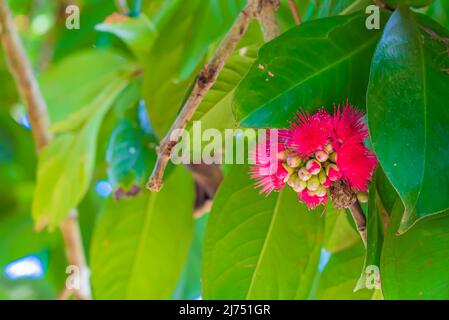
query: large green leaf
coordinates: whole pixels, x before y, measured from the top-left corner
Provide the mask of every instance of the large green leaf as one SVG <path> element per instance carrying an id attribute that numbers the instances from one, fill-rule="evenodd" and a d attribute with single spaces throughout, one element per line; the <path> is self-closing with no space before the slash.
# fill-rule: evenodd
<path id="1" fill-rule="evenodd" d="M 164 189 L 158 193 L 146 193 L 138 197 L 117 202 L 110 202 L 104 214 L 98 223 L 91 249 L 91 256 L 92 280 L 94 296 L 98 299 L 167 299 L 171 296 L 184 265 L 193 235 L 193 181 L 187 171 L 181 167 L 177 167 L 165 181 Z"/>
<path id="2" fill-rule="evenodd" d="M 366 269 L 375 267 L 380 271 L 380 261 L 384 236 L 384 226 L 381 214 L 384 209 L 378 194 L 375 184 L 372 184 L 369 191 L 368 211 L 366 216 L 367 234 L 367 246 L 364 266 L 359 280 L 356 289 L 366 288 L 371 275 L 370 269 Z"/>
<path id="3" fill-rule="evenodd" d="M 50 228 L 54 228 L 66 218 L 70 210 L 78 205 L 87 191 L 94 170 L 97 137 L 103 118 L 118 95 L 126 86 L 129 80 L 125 78 L 118 78 L 105 88 L 91 104 L 85 107 L 57 125 L 58 130 L 68 130 L 57 137 L 40 153 L 37 177 L 37 183 L 33 199 L 32 214 L 39 229 L 48 224 Z"/>
<path id="4" fill-rule="evenodd" d="M 381 165 L 405 204 L 405 211 L 399 231 L 404 232 L 420 218 L 427 215 L 444 211 L 449 207 L 449 144 L 449 114 L 447 110 L 449 74 L 443 70 L 449 67 L 449 59 L 444 42 L 440 41 L 438 37 L 449 37 L 449 31 L 424 17 L 419 18 L 424 25 L 419 26 L 410 10 L 404 8 L 395 12 L 388 23 L 373 60 L 368 93 L 368 120 L 373 146 Z"/>
<path id="5" fill-rule="evenodd" d="M 345 227 L 344 223 L 339 226 L 349 232 L 341 236 L 332 225 L 327 225 L 327 221 L 340 221 L 338 212 L 329 209 L 322 217 L 323 207 L 309 211 L 304 204 L 300 204 L 295 193 L 288 188 L 279 193 L 266 197 L 259 195 L 248 175 L 248 166 L 234 166 L 225 179 L 216 196 L 206 232 L 206 237 L 203 267 L 203 294 L 206 299 L 301 299 L 321 297 L 367 297 L 367 291 L 354 295 L 352 291 L 356 283 L 363 259 L 363 251 L 361 242 L 353 229 Z M 331 276 L 338 268 L 345 269 L 338 260 L 348 264 L 345 273 L 340 275 L 340 282 Z M 337 258 L 340 253 L 351 251 L 346 258 Z M 333 247 L 329 242 L 330 238 L 335 243 Z M 326 265 L 333 260 L 332 267 Z M 341 290 L 336 290 L 341 285 Z"/>
<path id="6" fill-rule="evenodd" d="M 365 107 L 365 97 L 369 74 L 370 62 L 376 43 L 380 36 L 380 30 L 367 30 L 365 26 L 366 15 L 360 13 L 348 16 L 340 16 L 316 20 L 301 24 L 275 39 L 261 48 L 257 59 L 246 78 L 242 81 L 235 94 L 235 114 L 238 121 L 245 126 L 285 127 L 292 118 L 294 113 L 301 109 L 310 111 L 323 105 L 331 109 L 334 103 L 341 103 L 347 100 L 361 108 Z"/>
<path id="7" fill-rule="evenodd" d="M 449 259 L 447 253 L 449 249 L 449 212 L 442 214 L 425 218 L 405 234 L 399 236 L 395 233 L 399 225 L 404 208 L 399 201 L 392 212 L 392 223 L 384 242 L 381 265 L 382 289 L 385 299 L 449 299 Z"/>

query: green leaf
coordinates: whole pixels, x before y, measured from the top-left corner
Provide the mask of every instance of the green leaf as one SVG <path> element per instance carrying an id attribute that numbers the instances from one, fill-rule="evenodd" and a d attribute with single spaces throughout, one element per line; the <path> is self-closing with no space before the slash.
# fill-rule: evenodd
<path id="1" fill-rule="evenodd" d="M 402 6 L 422 7 L 426 6 L 431 4 L 434 0 L 385 0 L 385 3 L 396 8 Z"/>
<path id="2" fill-rule="evenodd" d="M 360 278 L 357 285 L 356 290 L 359 290 L 368 286 L 366 285 L 378 285 L 375 283 L 366 283 L 369 281 L 372 274 L 368 268 L 376 267 L 380 271 L 380 262 L 382 250 L 382 246 L 384 237 L 384 224 L 381 216 L 382 212 L 381 210 L 385 210 L 383 207 L 376 189 L 376 185 L 372 184 L 369 191 L 368 211 L 366 216 L 367 234 L 367 245 L 365 261 Z"/>
<path id="3" fill-rule="evenodd" d="M 57 64 L 53 66 L 40 77 L 40 83 L 45 99 L 47 103 L 50 116 L 53 123 L 66 119 L 67 116 L 77 111 L 89 104 L 97 96 L 98 92 L 115 80 L 121 73 L 130 71 L 135 67 L 131 62 L 121 57 L 116 52 L 105 50 L 85 50 L 69 56 Z"/>
<path id="4" fill-rule="evenodd" d="M 449 28 L 449 2 L 446 0 L 435 0 L 432 4 L 431 6 L 424 10 L 425 14 L 431 17 L 447 28 Z"/>
<path id="5" fill-rule="evenodd" d="M 209 215 L 207 214 L 202 217 L 196 220 L 195 219 L 194 236 L 193 241 L 192 241 L 186 263 L 174 293 L 171 299 L 178 300 L 194 300 L 201 296 L 201 265 L 203 252 L 205 233 L 207 223 Z"/>
<path id="6" fill-rule="evenodd" d="M 138 197 L 117 202 L 110 202 L 104 214 L 97 225 L 91 249 L 92 280 L 94 296 L 98 299 L 166 299 L 170 298 L 182 271 L 193 235 L 193 221 L 192 216 L 194 195 L 193 182 L 189 173 L 183 167 L 177 167 L 166 180 L 162 191 L 158 193 L 146 193 Z"/>
<path id="7" fill-rule="evenodd" d="M 304 204 L 299 203 L 297 196 L 289 187 L 266 198 L 258 193 L 249 177 L 247 166 L 234 166 L 223 182 L 215 198 L 206 233 L 203 266 L 203 294 L 206 299 L 303 299 L 321 296 L 335 296 L 336 291 L 342 297 L 366 297 L 366 292 L 354 296 L 352 290 L 355 286 L 363 259 L 362 241 L 354 242 L 357 236 L 354 229 L 348 228 L 343 223 L 339 226 L 349 232 L 340 237 L 336 229 L 326 222 L 341 221 L 338 211 L 329 210 L 323 215 L 323 207 L 309 211 Z M 347 268 L 346 273 L 341 275 L 341 283 L 335 283 L 331 278 L 342 265 L 336 262 L 340 260 L 350 264 L 354 258 L 355 267 Z M 350 254 L 348 259 L 332 257 L 334 253 L 342 253 L 346 251 L 359 250 Z M 334 260 L 335 266 L 328 268 L 327 263 Z M 335 251 L 326 253 L 325 247 L 335 249 Z M 344 289 L 331 292 L 341 284 Z M 329 239 L 336 242 L 333 247 L 328 243 Z M 344 237 L 354 239 L 348 242 Z"/>
<path id="8" fill-rule="evenodd" d="M 374 51 L 375 45 L 380 36 L 380 30 L 367 30 L 365 26 L 366 15 L 361 13 L 348 16 L 341 16 L 311 21 L 300 25 L 285 33 L 267 44 L 260 49 L 259 56 L 249 72 L 236 91 L 234 112 L 238 121 L 244 126 L 265 127 L 285 127 L 298 110 L 312 111 L 321 106 L 332 108 L 334 103 L 341 103 L 347 100 L 364 109 L 366 90 L 369 74 L 370 60 Z"/>
<path id="9" fill-rule="evenodd" d="M 144 14 L 139 15 L 139 17 L 131 18 L 126 16 L 122 16 L 115 20 L 113 18 L 100 24 L 95 27 L 96 30 L 113 34 L 123 41 L 140 61 L 145 61 L 148 54 L 156 37 L 156 31 L 154 26 Z"/>
<path id="10" fill-rule="evenodd" d="M 131 121 L 126 119 L 122 119 L 113 130 L 108 147 L 106 158 L 108 165 L 108 176 L 114 190 L 121 188 L 126 192 L 130 190 L 134 185 L 141 186 L 145 181 L 146 176 L 154 163 L 156 159 L 156 155 L 155 151 L 150 149 L 150 143 L 155 144 L 155 140 L 146 134 L 137 126 Z"/>
<path id="11" fill-rule="evenodd" d="M 368 120 L 373 147 L 383 169 L 405 204 L 405 211 L 400 227 L 400 232 L 404 232 L 419 219 L 427 215 L 445 211 L 449 206 L 449 144 L 447 132 L 449 131 L 449 115 L 446 110 L 449 93 L 446 89 L 449 85 L 449 74 L 443 70 L 449 67 L 449 59 L 446 46 L 438 37 L 449 37 L 449 31 L 422 16 L 420 20 L 424 25 L 418 25 L 413 14 L 407 9 L 400 9 L 395 12 L 388 23 L 373 60 L 367 100 L 368 106 Z"/>
<path id="12" fill-rule="evenodd" d="M 447 253 L 449 249 L 449 212 L 425 218 L 405 234 L 398 236 L 396 231 L 400 223 L 404 208 L 399 201 L 392 212 L 392 223 L 384 242 L 381 265 L 382 289 L 385 299 L 449 299 L 449 275 L 447 271 L 449 267 L 449 259 Z"/>
<path id="13" fill-rule="evenodd" d="M 70 210 L 76 207 L 82 199 L 87 191 L 94 170 L 97 137 L 103 118 L 116 98 L 128 83 L 128 79 L 117 79 L 104 89 L 88 107 L 70 119 L 78 119 L 79 128 L 74 131 L 69 131 L 58 136 L 42 151 L 39 158 L 37 178 L 37 183 L 33 199 L 32 214 L 38 229 L 48 224 L 50 228 L 54 228 L 66 218 Z M 85 112 L 89 108 L 89 113 Z"/>

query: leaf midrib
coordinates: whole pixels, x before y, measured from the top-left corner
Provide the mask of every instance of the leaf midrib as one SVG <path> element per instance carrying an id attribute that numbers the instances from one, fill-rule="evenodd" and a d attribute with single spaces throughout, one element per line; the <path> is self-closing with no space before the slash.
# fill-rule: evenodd
<path id="1" fill-rule="evenodd" d="M 257 262 L 256 265 L 255 269 L 252 275 L 251 280 L 246 297 L 246 300 L 249 300 L 249 298 L 252 293 L 253 288 L 255 284 L 255 280 L 264 256 L 270 239 L 277 216 L 279 212 L 279 209 L 282 197 L 285 192 L 283 191 L 284 192 L 280 192 L 277 200 L 275 206 L 273 215 L 271 219 L 269 227 L 267 232 L 267 236 L 265 238 L 264 243 Z"/>

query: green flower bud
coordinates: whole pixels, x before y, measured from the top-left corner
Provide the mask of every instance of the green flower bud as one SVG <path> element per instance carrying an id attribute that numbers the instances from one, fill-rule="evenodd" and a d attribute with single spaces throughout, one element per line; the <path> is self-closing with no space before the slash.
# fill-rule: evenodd
<path id="1" fill-rule="evenodd" d="M 334 150 L 333 146 L 331 145 L 333 144 L 326 144 L 324 147 L 324 151 L 328 153 L 329 154 L 333 152 Z"/>
<path id="2" fill-rule="evenodd" d="M 363 192 L 359 192 L 358 194 L 357 192 L 357 198 L 360 203 L 367 203 L 369 199 L 369 197 L 368 193 Z"/>
<path id="3" fill-rule="evenodd" d="M 327 153 L 324 151 L 320 151 L 322 150 L 315 152 L 315 157 L 319 162 L 323 163 L 327 161 L 329 157 Z"/>
<path id="4" fill-rule="evenodd" d="M 324 169 L 322 169 L 319 174 L 318 177 L 321 184 L 322 184 L 327 180 L 327 176 L 326 173 Z"/>
<path id="5" fill-rule="evenodd" d="M 320 197 L 324 197 L 327 193 L 327 189 L 323 186 L 320 186 L 315 192 L 316 196 Z"/>
<path id="6" fill-rule="evenodd" d="M 280 161 L 284 161 L 286 160 L 288 155 L 286 151 L 280 151 L 278 154 L 278 158 Z"/>
<path id="7" fill-rule="evenodd" d="M 316 191 L 320 187 L 320 183 L 318 177 L 316 176 L 312 176 L 307 182 L 307 189 L 310 191 Z"/>
<path id="8" fill-rule="evenodd" d="M 329 155 L 329 160 L 335 163 L 337 162 L 337 154 L 338 153 L 334 152 L 330 154 Z"/>
<path id="9" fill-rule="evenodd" d="M 317 175 L 321 171 L 322 167 L 320 163 L 320 162 L 317 161 L 313 159 L 311 160 L 309 160 L 306 165 L 306 169 L 310 174 Z"/>
<path id="10" fill-rule="evenodd" d="M 299 180 L 298 181 L 298 182 L 296 186 L 294 187 L 292 187 L 295 192 L 299 193 L 306 189 L 307 187 L 307 182 L 306 182 Z"/>
<path id="11" fill-rule="evenodd" d="M 309 173 L 305 167 L 303 167 L 298 170 L 298 174 L 299 178 L 303 181 L 306 181 L 310 179 L 312 175 Z"/>
<path id="12" fill-rule="evenodd" d="M 289 166 L 293 168 L 297 168 L 301 166 L 303 162 L 301 158 L 297 156 L 288 156 L 286 160 L 288 166 Z"/>

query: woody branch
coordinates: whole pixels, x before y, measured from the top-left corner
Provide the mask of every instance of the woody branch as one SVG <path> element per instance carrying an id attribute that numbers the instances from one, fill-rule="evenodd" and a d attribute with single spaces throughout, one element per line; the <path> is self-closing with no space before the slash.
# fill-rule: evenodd
<path id="1" fill-rule="evenodd" d="M 230 30 L 224 38 L 208 64 L 204 66 L 197 78 L 193 89 L 190 95 L 168 133 L 162 140 L 158 149 L 158 158 L 150 178 L 147 184 L 147 188 L 156 192 L 162 188 L 164 172 L 169 160 L 172 149 L 176 144 L 180 137 L 182 129 L 184 129 L 203 100 L 205 95 L 215 83 L 219 75 L 230 55 L 234 50 L 246 32 L 250 23 L 254 19 L 258 19 L 260 24 L 266 41 L 271 40 L 279 34 L 279 27 L 275 18 L 275 12 L 279 5 L 279 0 L 248 0 L 247 5 L 239 15 Z"/>

